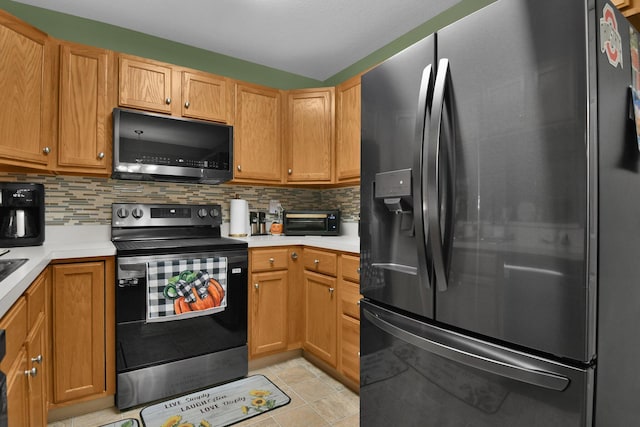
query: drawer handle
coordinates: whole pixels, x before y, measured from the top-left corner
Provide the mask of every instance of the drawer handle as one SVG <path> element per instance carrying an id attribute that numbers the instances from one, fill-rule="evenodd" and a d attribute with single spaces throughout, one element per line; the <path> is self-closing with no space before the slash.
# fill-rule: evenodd
<path id="1" fill-rule="evenodd" d="M 360 275 L 361 270 L 359 266 L 357 269 L 357 274 Z"/>
<path id="2" fill-rule="evenodd" d="M 36 357 L 32 357 L 31 360 L 32 363 L 36 363 L 41 364 L 43 359 L 42 355 L 40 354 Z"/>
<path id="3" fill-rule="evenodd" d="M 360 306 L 361 302 L 359 299 L 356 303 L 357 306 Z"/>
<path id="4" fill-rule="evenodd" d="M 314 259 L 314 262 L 316 266 L 319 264 L 320 260 L 318 259 Z"/>
<path id="5" fill-rule="evenodd" d="M 259 290 L 259 285 L 260 284 L 256 283 L 255 282 L 254 287 L 256 290 Z"/>
<path id="6" fill-rule="evenodd" d="M 25 376 L 29 376 L 33 377 L 37 376 L 37 369 L 38 368 L 34 367 L 33 368 L 29 370 L 25 370 L 24 373 Z"/>
<path id="7" fill-rule="evenodd" d="M 331 287 L 329 287 L 328 290 L 331 296 L 333 296 L 333 294 L 335 290 L 335 288 Z"/>
<path id="8" fill-rule="evenodd" d="M 269 258 L 269 262 L 270 264 L 274 264 L 275 260 L 274 258 Z"/>

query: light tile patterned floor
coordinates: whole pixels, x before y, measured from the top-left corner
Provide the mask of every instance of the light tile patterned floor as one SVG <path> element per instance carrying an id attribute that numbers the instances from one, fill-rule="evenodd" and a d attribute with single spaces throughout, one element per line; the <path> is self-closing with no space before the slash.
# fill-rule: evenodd
<path id="1" fill-rule="evenodd" d="M 292 399 L 289 404 L 264 414 L 234 425 L 240 427 L 314 427 L 318 426 L 359 427 L 359 398 L 356 394 L 301 357 L 290 360 L 250 372 L 249 375 L 263 374 L 284 391 Z M 95 427 L 126 418 L 139 418 L 140 408 L 120 413 L 117 409 L 113 408 L 52 423 L 48 427 Z"/>

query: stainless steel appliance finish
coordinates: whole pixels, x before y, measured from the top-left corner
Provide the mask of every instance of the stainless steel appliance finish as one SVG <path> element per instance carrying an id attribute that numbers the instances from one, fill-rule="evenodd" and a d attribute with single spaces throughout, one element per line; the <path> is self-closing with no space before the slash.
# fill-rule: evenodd
<path id="1" fill-rule="evenodd" d="M 221 211 L 220 205 L 181 205 L 113 204 L 112 238 L 117 250 L 116 323 L 117 354 L 116 359 L 117 388 L 116 405 L 123 409 L 246 376 L 248 368 L 247 333 L 247 282 L 248 259 L 246 242 L 220 237 Z M 189 318 L 179 318 L 157 323 L 147 321 L 147 293 L 149 264 L 154 262 L 175 263 L 209 258 L 224 258 L 226 262 L 226 307 L 223 311 Z"/>
<path id="2" fill-rule="evenodd" d="M 283 230 L 285 235 L 309 235 L 332 236 L 336 236 L 340 234 L 340 210 L 285 210 L 283 213 Z"/>
<path id="3" fill-rule="evenodd" d="M 45 218 L 44 214 L 45 208 L 45 190 L 42 184 L 0 182 L 0 247 L 38 246 L 44 242 L 45 234 Z"/>
<path id="4" fill-rule="evenodd" d="M 121 179 L 193 182 L 216 184 L 228 181 L 233 178 L 233 127 L 218 123 L 179 118 L 158 114 L 115 108 L 113 112 L 113 178 Z"/>
<path id="5" fill-rule="evenodd" d="M 640 340 L 629 331 L 639 320 L 640 289 L 628 279 L 640 276 L 640 265 L 634 255 L 640 252 L 640 184 L 635 123 L 628 118 L 632 67 L 632 45 L 637 49 L 637 35 L 615 7 L 604 1 L 500 0 L 420 41 L 362 76 L 361 271 L 361 292 L 365 298 L 361 310 L 361 425 L 374 426 L 391 424 L 442 426 L 627 426 L 638 422 L 640 407 L 628 397 L 639 392 L 635 374 L 640 358 Z"/>

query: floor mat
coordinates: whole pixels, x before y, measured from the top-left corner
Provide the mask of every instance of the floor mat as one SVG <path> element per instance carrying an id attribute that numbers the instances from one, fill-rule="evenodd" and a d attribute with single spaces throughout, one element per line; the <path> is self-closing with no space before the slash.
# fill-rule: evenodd
<path id="1" fill-rule="evenodd" d="M 145 427 L 156 427 L 175 426 L 183 424 L 199 427 L 219 427 L 228 426 L 290 403 L 290 398 L 263 375 L 255 375 L 219 386 L 203 390 L 146 407 L 141 412 L 141 418 Z"/>
<path id="2" fill-rule="evenodd" d="M 129 418 L 125 419 L 114 422 L 101 426 L 102 427 L 139 427 L 140 425 L 138 421 L 138 420 L 132 418 Z"/>

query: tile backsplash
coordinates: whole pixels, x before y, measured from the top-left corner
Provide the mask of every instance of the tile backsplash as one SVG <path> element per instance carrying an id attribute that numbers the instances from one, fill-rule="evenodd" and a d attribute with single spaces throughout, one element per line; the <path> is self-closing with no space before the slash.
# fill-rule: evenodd
<path id="1" fill-rule="evenodd" d="M 359 218 L 360 195 L 358 186 L 333 189 L 305 189 L 255 186 L 187 184 L 162 182 L 149 182 L 127 181 L 91 177 L 32 175 L 5 173 L 0 173 L 0 181 L 9 181 L 43 183 L 45 187 L 46 225 L 55 225 L 111 224 L 111 203 L 218 203 L 222 205 L 224 223 L 229 221 L 229 201 L 237 195 L 241 198 L 247 200 L 251 210 L 268 210 L 269 200 L 279 200 L 284 209 L 341 209 L 343 221 L 354 222 Z"/>

